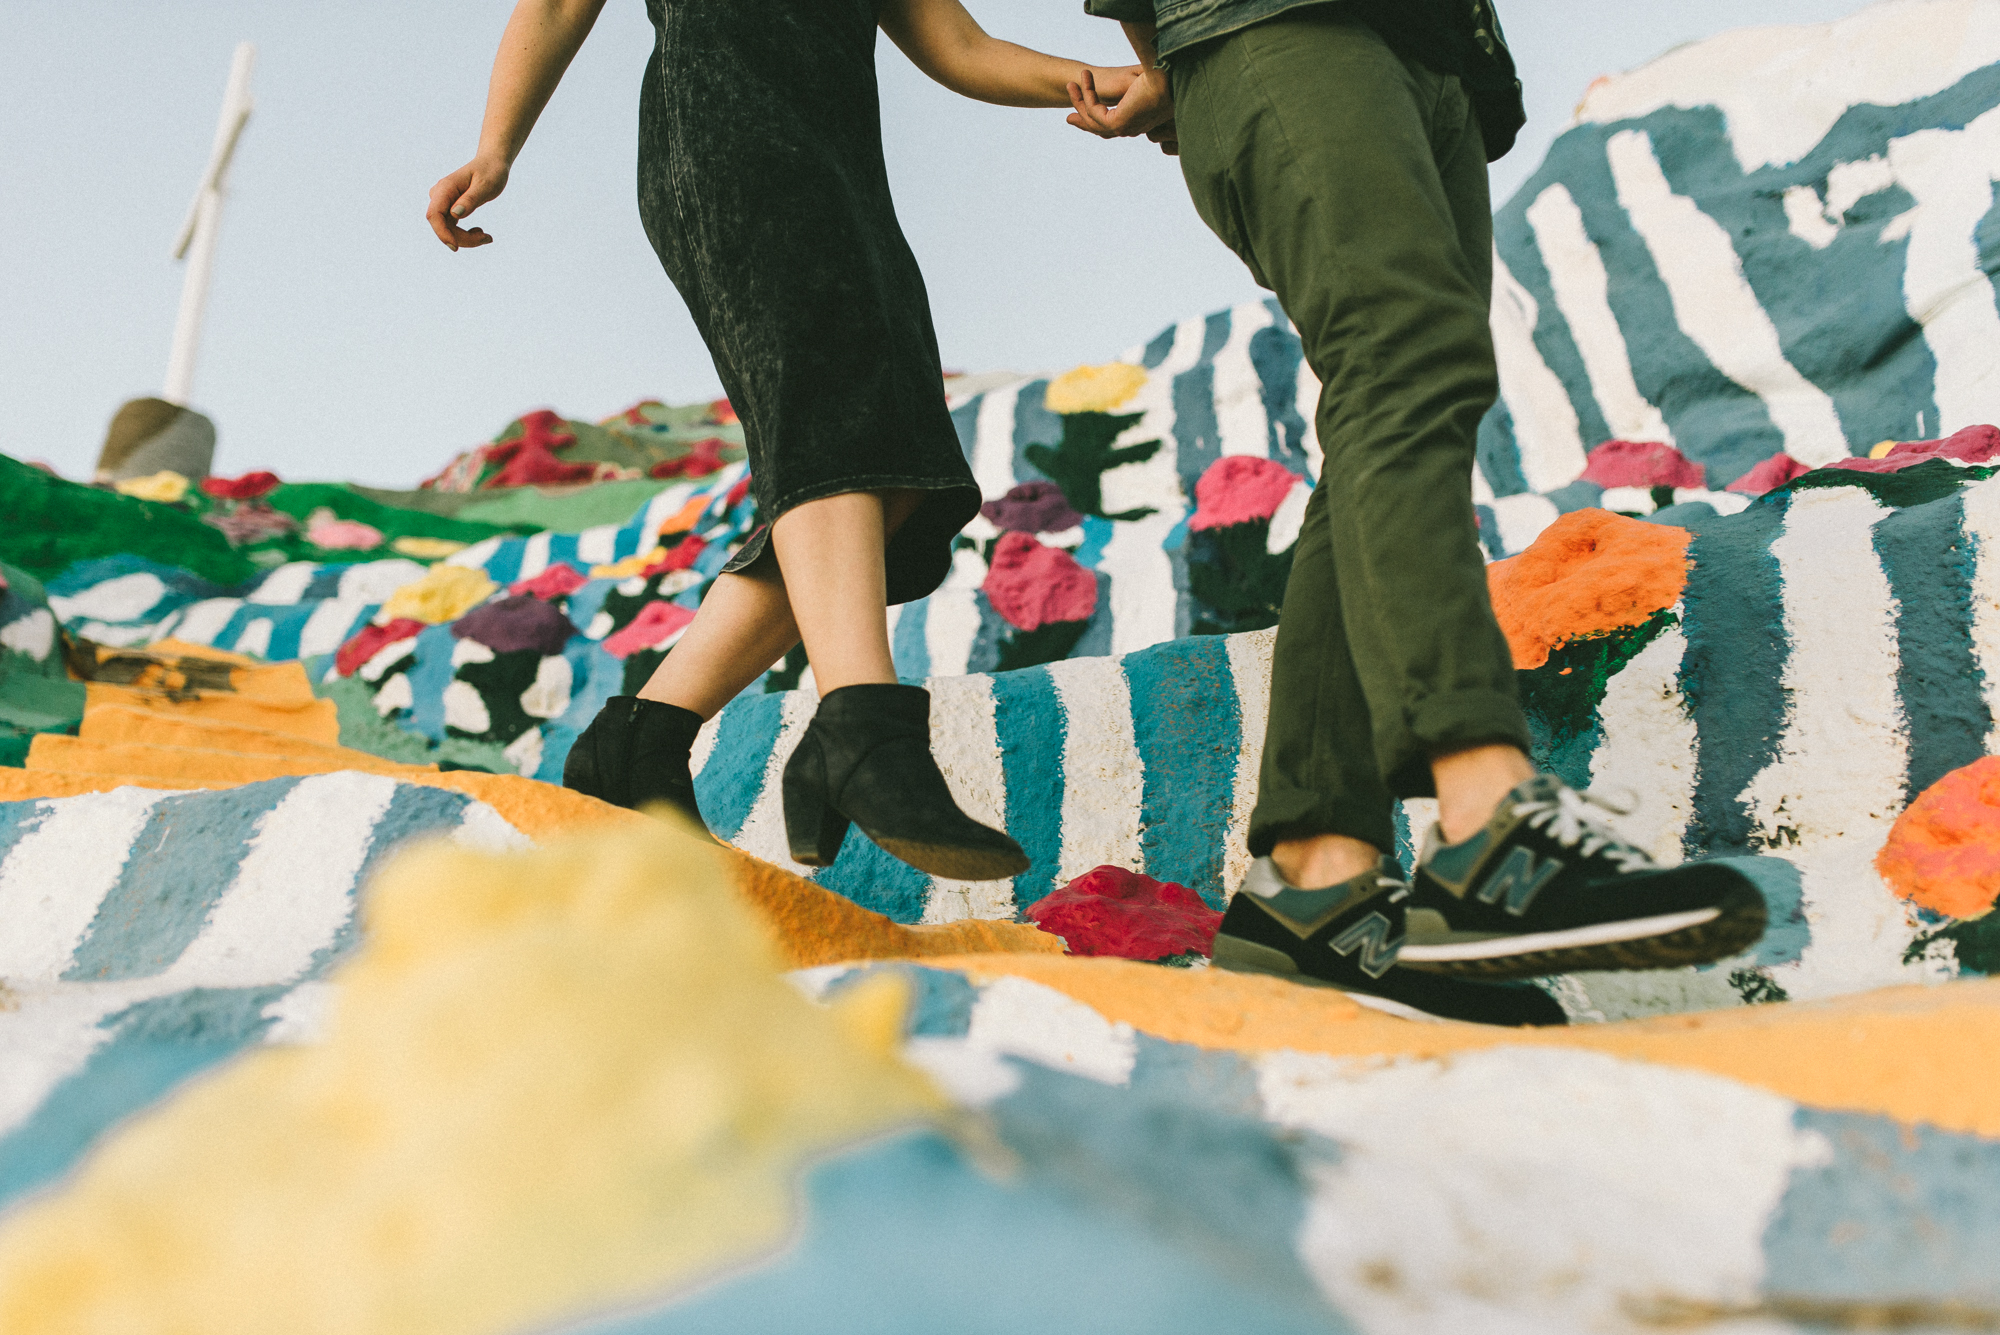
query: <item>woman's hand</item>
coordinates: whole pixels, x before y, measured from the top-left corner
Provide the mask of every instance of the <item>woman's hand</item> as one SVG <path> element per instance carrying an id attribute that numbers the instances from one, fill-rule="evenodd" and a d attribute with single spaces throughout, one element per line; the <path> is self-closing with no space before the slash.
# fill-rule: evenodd
<path id="1" fill-rule="evenodd" d="M 1118 67 L 1106 67 L 1090 66 L 1087 70 L 1098 96 L 1108 103 L 1116 103 L 1122 100 L 1144 72 L 1145 67 L 1138 64 Z"/>
<path id="2" fill-rule="evenodd" d="M 427 218 L 438 238 L 453 251 L 488 244 L 494 239 L 481 228 L 462 228 L 459 223 L 481 205 L 500 195 L 506 187 L 510 170 L 507 162 L 487 157 L 476 158 L 439 180 L 430 191 Z"/>

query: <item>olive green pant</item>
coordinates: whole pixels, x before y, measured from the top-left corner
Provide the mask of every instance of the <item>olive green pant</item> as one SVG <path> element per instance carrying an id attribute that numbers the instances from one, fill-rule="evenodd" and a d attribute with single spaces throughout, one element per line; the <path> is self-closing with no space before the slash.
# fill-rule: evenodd
<path id="1" fill-rule="evenodd" d="M 1323 471 L 1305 512 L 1277 633 L 1269 718 L 1249 848 L 1260 857 L 1279 841 L 1335 833 L 1393 849 L 1393 797 L 1432 796 L 1431 758 L 1487 742 L 1528 746 L 1509 650 L 1491 608 L 1470 488 L 1478 423 L 1498 394 L 1488 315 L 1491 280 L 1491 213 L 1481 135 L 1460 82 L 1401 59 L 1370 29 L 1330 7 L 1296 10 L 1176 55 L 1171 68 L 1182 166 L 1198 212 L 1282 303 L 1323 386 L 1315 418 Z"/>

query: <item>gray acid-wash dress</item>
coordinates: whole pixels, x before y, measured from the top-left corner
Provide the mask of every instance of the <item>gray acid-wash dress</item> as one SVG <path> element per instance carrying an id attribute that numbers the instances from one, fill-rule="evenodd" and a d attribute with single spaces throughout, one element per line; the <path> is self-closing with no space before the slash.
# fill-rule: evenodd
<path id="1" fill-rule="evenodd" d="M 977 511 L 980 497 L 945 404 L 937 344 L 922 276 L 895 217 L 883 156 L 874 57 L 876 25 L 870 0 L 647 0 L 659 38 L 642 86 L 638 181 L 640 215 L 652 244 L 694 317 L 745 432 L 756 498 L 764 525 L 724 569 L 740 573 L 767 555 L 768 524 L 801 503 L 844 492 L 910 488 L 932 493 L 888 544 L 888 601 L 905 602 L 935 590 L 949 569 L 951 540 Z"/>

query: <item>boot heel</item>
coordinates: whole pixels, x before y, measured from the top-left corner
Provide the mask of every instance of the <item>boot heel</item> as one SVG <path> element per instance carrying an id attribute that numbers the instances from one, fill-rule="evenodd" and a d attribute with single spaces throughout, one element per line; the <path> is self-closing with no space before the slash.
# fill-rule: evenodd
<path id="1" fill-rule="evenodd" d="M 782 798 L 788 849 L 792 860 L 803 865 L 821 867 L 832 865 L 839 853 L 850 821 L 825 800 L 820 785 L 788 766 L 783 778 Z"/>

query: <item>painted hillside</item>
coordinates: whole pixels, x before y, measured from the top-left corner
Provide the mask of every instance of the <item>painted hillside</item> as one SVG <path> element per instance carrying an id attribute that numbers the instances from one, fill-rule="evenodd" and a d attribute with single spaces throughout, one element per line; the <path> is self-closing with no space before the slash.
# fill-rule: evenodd
<path id="1" fill-rule="evenodd" d="M 1033 865 L 1008 882 L 945 882 L 893 861 L 855 834 L 825 870 L 786 862 L 775 780 L 816 701 L 803 659 L 782 663 L 711 722 L 696 750 L 698 796 L 715 838 L 561 790 L 562 757 L 605 699 L 636 687 L 670 651 L 718 569 L 759 523 L 729 405 L 640 403 L 599 423 L 534 409 L 409 489 L 163 472 L 90 487 L 0 458 L 0 1331 L 655 1334 L 678 1331 L 1433 1332 L 1952 1330 L 2000 1326 L 2000 757 L 2000 249 L 1990 244 L 2000 166 L 2000 0 L 1900 0 L 1828 26 L 1735 32 L 1595 85 L 1535 177 L 1496 213 L 1495 337 L 1504 396 L 1482 426 L 1471 508 L 1544 766 L 1636 804 L 1620 827 L 1659 859 L 1732 857 L 1766 893 L 1772 928 L 1751 952 L 1708 968 L 1542 979 L 1570 1024 L 1522 1031 L 1398 1018 L 1360 998 L 1207 967 L 1216 910 L 1243 876 L 1275 621 L 1304 504 L 1321 468 L 1316 382 L 1281 311 L 1265 300 L 1186 320 L 1106 362 L 1041 377 L 948 381 L 955 423 L 986 499 L 940 591 L 891 613 L 898 671 L 936 696 L 933 742 L 961 804 L 1016 834 Z M 1406 861 L 1430 814 L 1412 800 L 1398 825 Z"/>

